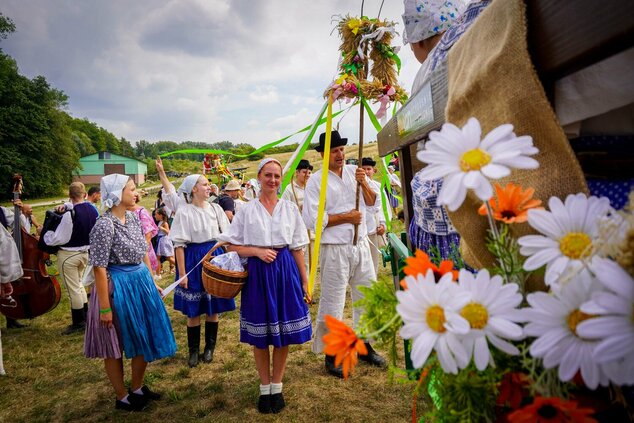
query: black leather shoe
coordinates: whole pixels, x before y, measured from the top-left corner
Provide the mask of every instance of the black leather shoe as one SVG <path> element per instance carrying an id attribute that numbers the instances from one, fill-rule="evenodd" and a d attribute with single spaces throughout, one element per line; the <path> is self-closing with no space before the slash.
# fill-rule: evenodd
<path id="1" fill-rule="evenodd" d="M 128 393 L 128 401 L 129 401 L 131 405 L 137 406 L 142 408 L 144 407 L 149 403 L 150 399 L 144 395 L 142 394 L 137 394 L 129 390 Z"/>
<path id="2" fill-rule="evenodd" d="M 18 320 L 10 318 L 7 318 L 7 329 L 20 329 L 25 327 L 27 326 L 23 324 L 18 321 Z"/>
<path id="3" fill-rule="evenodd" d="M 160 400 L 162 395 L 158 393 L 150 390 L 145 384 L 141 389 L 143 393 L 144 396 L 150 400 Z"/>
<path id="4" fill-rule="evenodd" d="M 117 409 L 127 411 L 131 411 L 136 412 L 141 411 L 145 408 L 145 404 L 140 403 L 136 403 L 130 402 L 131 403 L 126 403 L 117 399 L 115 402 L 115 409 Z M 128 400 L 130 401 L 130 396 L 128 396 Z"/>
<path id="5" fill-rule="evenodd" d="M 271 413 L 271 396 L 270 394 L 268 395 L 260 395 L 258 402 L 258 411 L 261 413 L 266 414 Z"/>
<path id="6" fill-rule="evenodd" d="M 376 353 L 376 352 L 369 343 L 364 343 L 368 351 L 368 355 L 359 355 L 359 359 L 363 361 L 373 365 L 377 367 L 386 367 L 387 363 L 386 360 Z"/>
<path id="7" fill-rule="evenodd" d="M 275 394 L 271 394 L 271 412 L 274 413 L 278 413 L 286 406 L 285 402 L 282 392 Z"/>
<path id="8" fill-rule="evenodd" d="M 342 366 L 335 366 L 335 357 L 333 356 L 326 355 L 325 358 L 325 365 L 326 369 L 329 374 L 343 379 L 343 373 Z"/>
<path id="9" fill-rule="evenodd" d="M 72 324 L 68 326 L 67 327 L 63 332 L 62 330 L 62 335 L 71 335 L 77 333 L 83 333 L 85 330 L 85 322 L 81 324 Z"/>

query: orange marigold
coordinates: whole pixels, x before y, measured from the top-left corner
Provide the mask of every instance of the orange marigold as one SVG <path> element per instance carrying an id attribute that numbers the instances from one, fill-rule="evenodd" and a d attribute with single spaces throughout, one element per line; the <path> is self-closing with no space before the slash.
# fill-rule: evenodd
<path id="1" fill-rule="evenodd" d="M 417 250 L 414 257 L 405 258 L 406 265 L 403 270 L 406 275 L 416 277 L 420 274 L 426 274 L 429 269 L 433 271 L 436 282 L 445 274 L 452 272 L 453 280 L 457 280 L 459 271 L 454 270 L 454 263 L 449 260 L 445 260 L 440 263 L 440 266 L 436 266 L 430 259 L 426 253 L 420 250 Z M 403 289 L 407 289 L 407 284 L 404 278 L 400 283 L 400 284 Z"/>
<path id="2" fill-rule="evenodd" d="M 576 401 L 567 401 L 560 398 L 535 397 L 533 403 L 508 415 L 508 421 L 513 423 L 597 423 L 597 421 L 589 415 L 594 414 L 594 410 L 589 408 L 578 408 Z"/>
<path id="3" fill-rule="evenodd" d="M 527 211 L 530 209 L 541 208 L 541 200 L 532 199 L 535 189 L 529 188 L 522 190 L 521 186 L 510 183 L 503 189 L 496 182 L 495 188 L 497 199 L 491 198 L 489 201 L 493 214 L 494 219 L 508 224 L 513 223 L 522 223 L 527 221 Z M 487 215 L 486 205 L 484 204 L 478 209 L 479 215 Z"/>
<path id="4" fill-rule="evenodd" d="M 348 375 L 352 372 L 358 361 L 358 354 L 367 355 L 368 352 L 363 340 L 359 339 L 353 330 L 341 321 L 329 315 L 325 315 L 325 322 L 329 330 L 329 333 L 323 336 L 323 340 L 326 345 L 323 352 L 327 355 L 335 356 L 335 366 L 343 365 L 344 379 L 347 379 Z"/>

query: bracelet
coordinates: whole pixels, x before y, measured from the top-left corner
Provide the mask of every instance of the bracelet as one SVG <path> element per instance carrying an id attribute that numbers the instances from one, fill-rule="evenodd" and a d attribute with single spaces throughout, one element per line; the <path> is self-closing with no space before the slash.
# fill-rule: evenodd
<path id="1" fill-rule="evenodd" d="M 104 314 L 109 313 L 113 310 L 110 307 L 105 309 L 100 309 L 99 312 L 100 314 Z"/>

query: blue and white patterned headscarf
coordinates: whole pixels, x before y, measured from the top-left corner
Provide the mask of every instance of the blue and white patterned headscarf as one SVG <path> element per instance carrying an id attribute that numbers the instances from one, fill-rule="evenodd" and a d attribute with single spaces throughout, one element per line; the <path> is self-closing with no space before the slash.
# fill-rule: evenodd
<path id="1" fill-rule="evenodd" d="M 464 7 L 463 3 L 459 0 L 404 0 L 404 11 L 403 18 L 405 29 L 403 36 L 404 38 L 404 44 L 418 42 L 444 32 L 459 18 Z"/>
<path id="2" fill-rule="evenodd" d="M 102 196 L 101 200 L 102 206 L 105 210 L 109 209 L 121 203 L 122 192 L 130 178 L 129 176 L 120 174 L 111 174 L 106 176 L 101 179 L 100 186 Z"/>

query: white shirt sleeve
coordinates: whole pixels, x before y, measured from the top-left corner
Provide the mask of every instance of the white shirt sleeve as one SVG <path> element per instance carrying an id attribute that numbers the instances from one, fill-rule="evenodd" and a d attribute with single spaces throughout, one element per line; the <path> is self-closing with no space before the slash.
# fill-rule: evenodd
<path id="1" fill-rule="evenodd" d="M 308 228 L 312 231 L 316 231 L 316 225 L 320 193 L 321 175 L 320 173 L 318 178 L 312 177 L 307 184 L 304 194 L 304 200 L 302 213 L 302 217 L 307 228 Z M 324 212 L 322 229 L 327 227 L 328 221 L 328 214 L 326 210 Z"/>
<path id="2" fill-rule="evenodd" d="M 244 245 L 245 225 L 246 218 L 245 213 L 240 213 L 235 215 L 233 219 L 226 229 L 226 231 L 223 227 L 223 232 L 218 238 L 219 241 L 225 242 L 229 243 L 233 245 Z M 228 219 L 223 210 L 222 214 L 228 222 Z"/>
<path id="3" fill-rule="evenodd" d="M 187 204 L 184 198 L 178 195 L 173 185 L 170 184 L 169 191 L 163 190 L 162 199 L 165 204 L 166 208 L 175 213 L 182 204 Z M 167 216 L 170 217 L 170 215 Z"/>
<path id="4" fill-rule="evenodd" d="M 73 225 L 71 213 L 67 211 L 63 216 L 59 225 L 54 232 L 50 231 L 44 234 L 44 242 L 50 246 L 63 245 L 69 242 L 71 238 L 73 229 Z"/>
<path id="5" fill-rule="evenodd" d="M 293 196 L 291 185 L 293 183 L 292 179 L 291 181 L 286 187 L 281 197 L 281 199 L 289 201 L 294 202 L 295 200 Z"/>
<path id="6" fill-rule="evenodd" d="M 185 210 L 181 210 L 181 213 L 177 212 L 172 223 L 172 228 L 171 226 L 169 237 L 172 241 L 175 248 L 182 247 L 186 247 L 187 243 L 191 242 L 191 237 L 189 233 L 189 226 L 187 216 L 187 214 L 183 212 Z"/>
<path id="7" fill-rule="evenodd" d="M 292 250 L 296 250 L 302 248 L 309 243 L 308 231 L 296 205 L 291 202 L 293 213 L 294 227 L 294 231 L 292 237 L 292 241 L 289 247 Z"/>
<path id="8" fill-rule="evenodd" d="M 12 229 L 12 228 L 14 220 L 14 213 L 12 209 L 5 207 L 1 206 L 5 214 L 6 220 L 7 218 L 7 224 L 10 232 Z"/>

